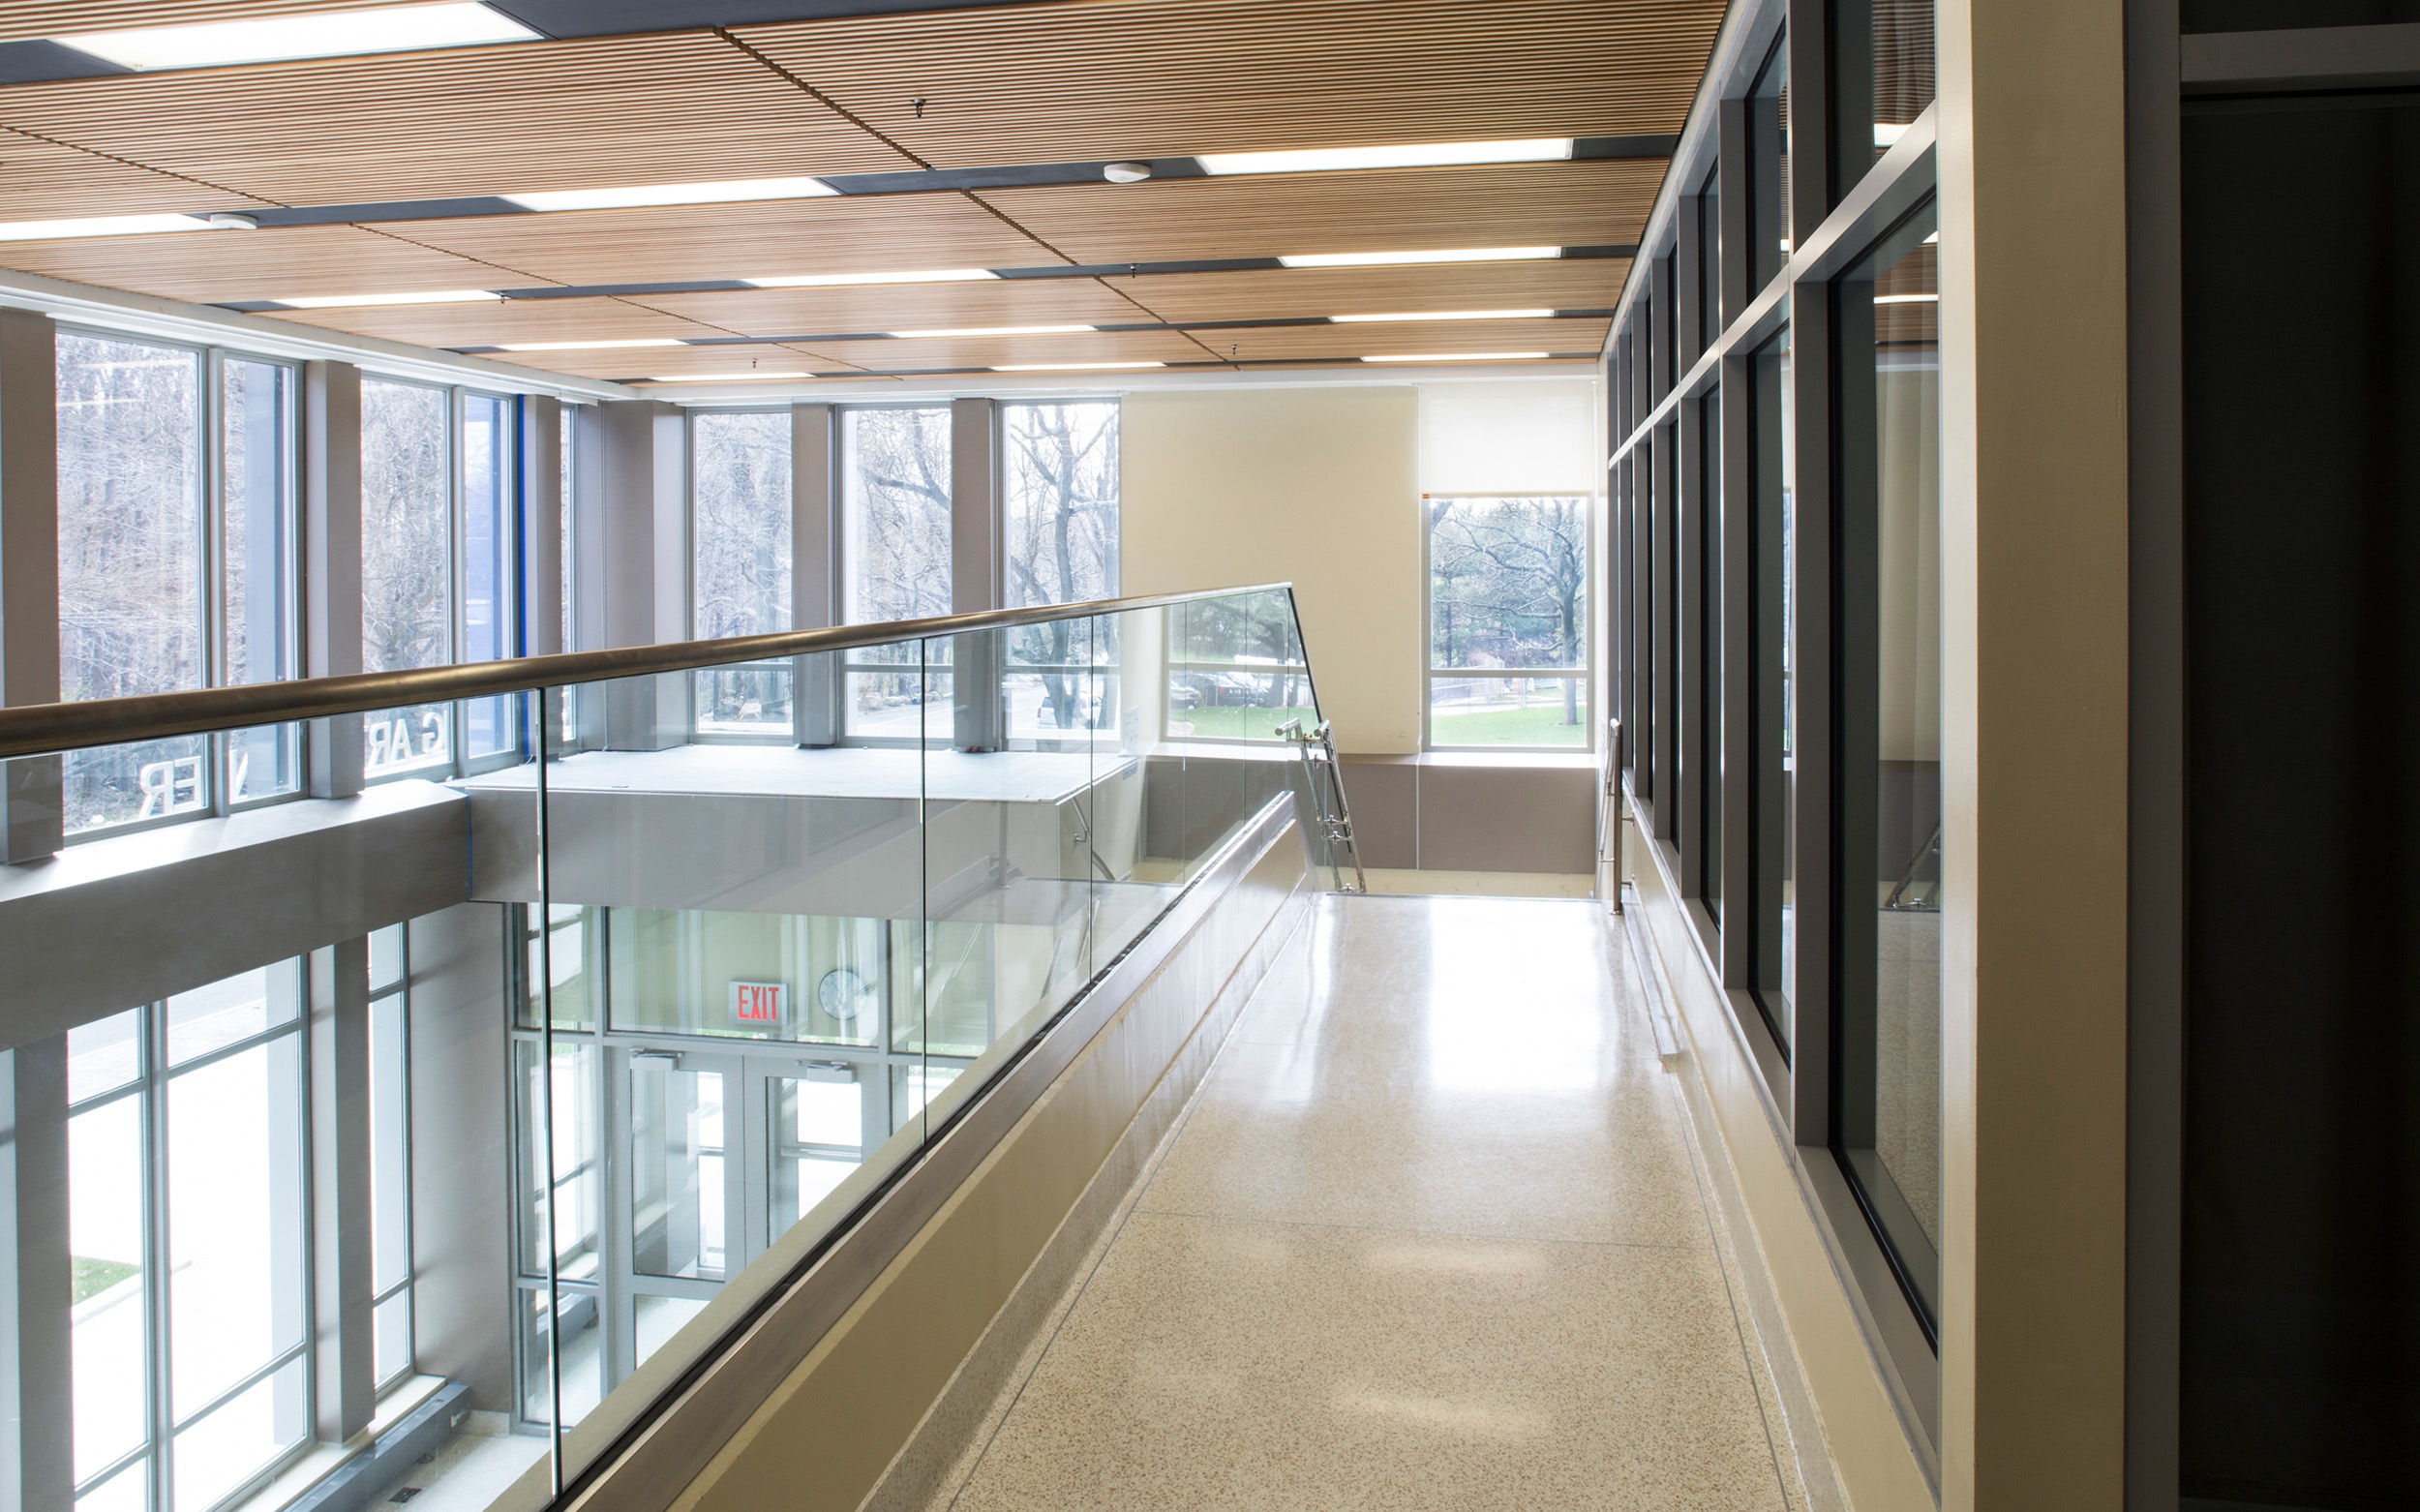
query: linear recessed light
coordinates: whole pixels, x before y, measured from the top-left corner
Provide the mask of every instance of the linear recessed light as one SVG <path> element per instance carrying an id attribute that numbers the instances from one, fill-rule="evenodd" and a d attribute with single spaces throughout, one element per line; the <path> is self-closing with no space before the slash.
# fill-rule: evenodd
<path id="1" fill-rule="evenodd" d="M 896 338 L 932 338 L 976 337 L 1079 333 L 1096 331 L 1098 327 L 1090 324 L 1044 324 L 1039 325 L 977 328 L 936 328 L 893 331 L 887 334 Z"/>
<path id="2" fill-rule="evenodd" d="M 1096 370 L 1153 369 L 1165 367 L 1165 363 L 1159 361 L 1112 361 L 1108 362 L 1088 362 L 1003 365 L 992 367 L 989 371 L 1006 373 Z"/>
<path id="3" fill-rule="evenodd" d="M 781 177 L 520 193 L 499 197 L 529 210 L 539 212 L 722 203 L 826 197 L 837 194 L 830 185 L 815 177 Z"/>
<path id="4" fill-rule="evenodd" d="M 997 279 L 999 275 L 987 269 L 943 269 L 929 270 L 793 275 L 743 279 L 737 281 L 758 288 L 825 287 L 972 282 Z"/>
<path id="5" fill-rule="evenodd" d="M 1890 123 L 1876 122 L 1872 128 L 1875 147 L 1887 149 L 1896 143 L 1909 128 L 1906 123 Z"/>
<path id="6" fill-rule="evenodd" d="M 404 5 L 246 19 L 62 35 L 47 40 L 137 72 L 408 51 L 539 39 L 539 34 L 482 4 L 454 0 L 450 3 Z"/>
<path id="7" fill-rule="evenodd" d="M 1571 158 L 1574 143 L 1570 137 L 1286 150 L 1198 155 L 1197 161 L 1209 175 L 1317 171 L 1552 161 Z"/>
<path id="8" fill-rule="evenodd" d="M 1551 318 L 1556 313 L 1553 309 L 1519 309 L 1413 313 L 1340 315 L 1328 318 L 1336 323 L 1427 321 L 1470 319 Z"/>
<path id="9" fill-rule="evenodd" d="M 1561 255 L 1560 247 L 1512 247 L 1281 256 L 1278 260 L 1287 268 L 1372 266 L 1475 262 L 1558 258 Z"/>
<path id="10" fill-rule="evenodd" d="M 0 223 L 0 241 L 57 239 L 223 229 L 198 217 L 177 214 L 141 214 L 136 215 Z"/>
<path id="11" fill-rule="evenodd" d="M 681 347 L 689 344 L 685 341 L 675 337 L 566 341 L 541 343 L 502 344 L 494 349 L 516 352 Z"/>
<path id="12" fill-rule="evenodd" d="M 1890 305 L 1938 302 L 1940 295 L 1936 292 L 1920 292 L 1916 293 L 1887 294 L 1875 296 L 1872 302 L 1876 305 Z"/>
<path id="13" fill-rule="evenodd" d="M 1525 351 L 1521 352 L 1478 352 L 1377 355 L 1364 356 L 1360 360 L 1366 363 L 1419 363 L 1494 360 L 1542 360 L 1548 357 L 1548 353 L 1541 351 Z"/>
<path id="14" fill-rule="evenodd" d="M 272 302 L 287 308 L 307 310 L 489 302 L 501 300 L 502 294 L 487 290 L 463 289 L 390 293 L 370 293 L 351 295 L 284 297 Z"/>
<path id="15" fill-rule="evenodd" d="M 818 376 L 805 370 L 751 370 L 746 372 L 655 377 L 642 380 L 654 383 L 731 382 L 809 378 Z"/>

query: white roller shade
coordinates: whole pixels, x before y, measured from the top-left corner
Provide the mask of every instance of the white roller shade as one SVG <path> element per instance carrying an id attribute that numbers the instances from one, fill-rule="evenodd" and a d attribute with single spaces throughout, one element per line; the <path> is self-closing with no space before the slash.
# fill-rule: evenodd
<path id="1" fill-rule="evenodd" d="M 1592 494 L 1602 491 L 1602 459 L 1598 455 L 1596 384 L 1588 380 L 1569 381 L 1420 384 L 1421 489 L 1427 494 Z"/>

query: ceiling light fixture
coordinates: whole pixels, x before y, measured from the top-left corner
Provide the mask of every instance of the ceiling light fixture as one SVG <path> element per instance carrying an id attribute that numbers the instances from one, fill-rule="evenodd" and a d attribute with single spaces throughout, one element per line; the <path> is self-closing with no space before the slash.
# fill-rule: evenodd
<path id="1" fill-rule="evenodd" d="M 144 214 L 123 216 L 0 223 L 0 241 L 61 239 L 220 229 L 201 217 L 174 214 Z"/>
<path id="2" fill-rule="evenodd" d="M 566 341 L 542 343 L 501 344 L 496 349 L 504 351 L 519 352 L 682 347 L 690 344 L 681 338 L 648 338 Z"/>
<path id="3" fill-rule="evenodd" d="M 1119 184 L 1130 184 L 1147 180 L 1153 176 L 1152 166 L 1146 162 L 1132 161 L 1107 163 L 1103 166 L 1104 177 L 1109 182 Z"/>
<path id="4" fill-rule="evenodd" d="M 1089 362 L 1003 365 L 992 367 L 989 371 L 1004 373 L 1104 370 L 1155 369 L 1166 366 L 1163 361 L 1113 361 L 1109 362 Z"/>
<path id="5" fill-rule="evenodd" d="M 1278 259 L 1283 266 L 1294 268 L 1376 266 L 1549 259 L 1561 257 L 1560 247 L 1513 247 L 1502 248 L 1302 255 L 1281 256 Z"/>
<path id="6" fill-rule="evenodd" d="M 258 229 L 259 222 L 257 216 L 240 212 L 220 211 L 208 213 L 201 218 L 208 227 L 219 229 Z"/>
<path id="7" fill-rule="evenodd" d="M 1909 129 L 1908 124 L 1875 122 L 1872 130 L 1875 147 L 1887 149 L 1894 145 Z"/>
<path id="8" fill-rule="evenodd" d="M 290 309 L 309 310 L 472 303 L 501 301 L 502 294 L 488 290 L 438 290 L 399 293 L 289 297 L 280 298 L 270 302 Z"/>
<path id="9" fill-rule="evenodd" d="M 779 177 L 506 194 L 499 197 L 528 210 L 542 212 L 722 203 L 829 197 L 838 193 L 821 179 L 812 177 Z"/>
<path id="10" fill-rule="evenodd" d="M 1551 318 L 1556 313 L 1553 309 L 1519 309 L 1389 314 L 1338 315 L 1328 318 L 1335 323 L 1389 322 L 1476 319 Z"/>
<path id="11" fill-rule="evenodd" d="M 755 288 L 826 287 L 953 283 L 996 280 L 1000 275 L 985 269 L 924 270 L 792 275 L 737 280 Z"/>
<path id="12" fill-rule="evenodd" d="M 811 378 L 819 376 L 804 370 L 752 370 L 747 372 L 656 377 L 641 380 L 653 383 L 736 382 Z"/>
<path id="13" fill-rule="evenodd" d="M 1542 351 L 1494 352 L 1366 355 L 1359 360 L 1367 363 L 1422 363 L 1495 360 L 1542 360 L 1548 357 L 1548 353 Z"/>
<path id="14" fill-rule="evenodd" d="M 1088 324 L 1044 324 L 1039 325 L 980 328 L 941 328 L 903 330 L 887 333 L 893 338 L 944 338 L 1081 333 L 1095 332 L 1099 327 Z"/>
<path id="15" fill-rule="evenodd" d="M 1937 303 L 1941 296 L 1936 292 L 1920 292 L 1916 293 L 1887 294 L 1874 296 L 1873 303 L 1878 306 L 1921 303 Z"/>
<path id="16" fill-rule="evenodd" d="M 450 3 L 402 5 L 257 18 L 62 35 L 48 41 L 137 72 L 421 50 L 540 39 L 540 34 L 473 0 L 454 0 Z"/>
<path id="17" fill-rule="evenodd" d="M 1213 176 L 1246 174 L 1495 164 L 1567 160 L 1573 155 L 1572 137 L 1286 150 L 1198 155 L 1204 172 Z"/>

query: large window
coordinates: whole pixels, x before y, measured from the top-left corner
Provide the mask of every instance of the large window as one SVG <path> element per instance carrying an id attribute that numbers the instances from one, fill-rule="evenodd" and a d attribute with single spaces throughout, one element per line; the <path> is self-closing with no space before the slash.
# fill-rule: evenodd
<path id="1" fill-rule="evenodd" d="M 1586 748 L 1592 744 L 1588 726 L 1588 546 L 1590 500 L 1584 497 L 1459 498 L 1428 499 L 1429 611 L 1429 744 L 1439 747 Z"/>
<path id="2" fill-rule="evenodd" d="M 699 411 L 691 417 L 692 551 L 691 627 L 697 638 L 711 639 L 779 632 L 793 627 L 793 505 L 791 415 L 787 409 L 767 412 Z M 721 668 L 696 673 L 696 725 L 701 734 L 791 736 L 793 669 L 785 663 L 775 666 Z"/>
<path id="3" fill-rule="evenodd" d="M 1005 499 L 1004 578 L 1007 607 L 1072 603 L 1116 596 L 1119 583 L 1119 404 L 1107 401 L 1004 405 L 999 412 Z M 1021 628 L 1009 636 L 1012 669 L 1002 684 L 1009 738 L 1050 741 L 1073 732 L 1114 725 L 1120 704 L 1107 665 L 1113 658 L 1109 624 L 1057 622 Z"/>
<path id="4" fill-rule="evenodd" d="M 56 338 L 61 697 L 70 700 L 133 696 L 281 679 L 292 674 L 294 632 L 292 371 L 287 366 L 63 331 Z M 65 761 L 65 832 L 72 836 L 208 812 L 294 791 L 298 777 L 298 734 L 287 726 L 217 736 L 196 736 L 71 753 Z M 206 502 L 213 451 L 219 482 L 216 500 Z"/>
<path id="5" fill-rule="evenodd" d="M 78 1508 L 207 1512 L 274 1469 L 311 1439 L 302 962 L 287 960 L 76 1029 L 68 1036 L 70 1242 L 75 1302 L 72 1315 L 73 1455 Z"/>
<path id="6" fill-rule="evenodd" d="M 403 382 L 367 379 L 362 384 L 362 602 L 365 672 L 398 671 L 510 657 L 520 653 L 516 493 L 518 437 L 514 403 L 508 399 Z M 372 778 L 416 772 L 451 772 L 460 764 L 504 759 L 519 747 L 518 700 L 493 697 L 457 707 L 438 702 L 365 716 L 365 769 Z"/>
<path id="7" fill-rule="evenodd" d="M 844 622 L 862 623 L 943 615 L 952 611 L 952 412 L 947 407 L 900 408 L 849 408 L 841 414 L 843 601 Z M 915 647 L 852 651 L 846 697 L 846 732 L 854 737 L 917 739 L 922 734 L 926 701 L 948 708 L 949 683 L 946 666 L 920 673 Z"/>

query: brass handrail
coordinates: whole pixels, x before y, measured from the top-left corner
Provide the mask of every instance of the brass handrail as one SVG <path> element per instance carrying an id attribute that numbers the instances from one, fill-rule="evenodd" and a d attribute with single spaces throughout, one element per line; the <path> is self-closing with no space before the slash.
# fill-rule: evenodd
<path id="1" fill-rule="evenodd" d="M 421 669 L 330 677 L 111 699 L 0 708 L 0 759 L 519 692 L 615 679 L 697 670 L 1268 592 L 1292 592 L 1290 584 L 1281 583 L 934 617 L 702 641 L 688 641 Z"/>

